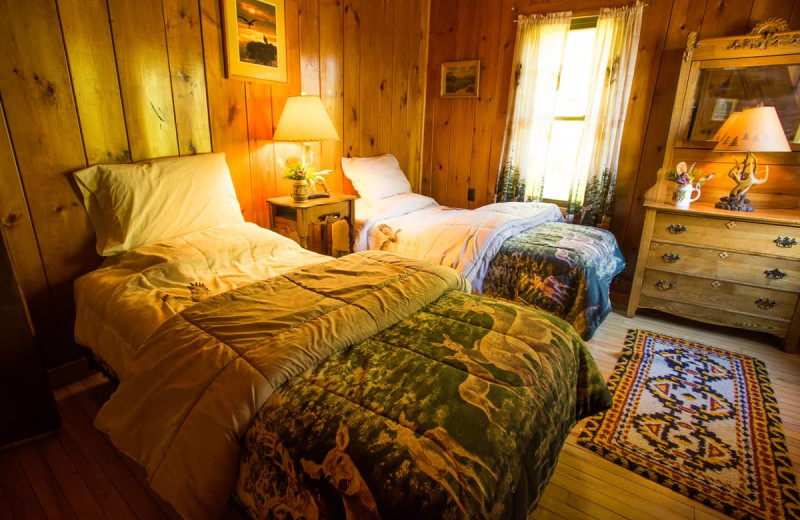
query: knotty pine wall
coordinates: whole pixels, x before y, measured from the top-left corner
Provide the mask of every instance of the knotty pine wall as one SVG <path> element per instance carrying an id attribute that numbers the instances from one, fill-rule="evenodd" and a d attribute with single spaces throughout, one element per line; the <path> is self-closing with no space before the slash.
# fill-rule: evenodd
<path id="1" fill-rule="evenodd" d="M 524 14 L 572 10 L 574 14 L 595 14 L 603 7 L 630 5 L 631 0 L 431 0 L 430 31 L 421 192 L 447 205 L 474 208 L 491 202 L 501 159 L 516 30 L 513 20 L 512 5 Z M 623 153 L 619 164 L 615 207 L 611 227 L 622 248 L 628 263 L 620 289 L 627 290 L 633 275 L 644 216 L 643 194 L 656 181 L 656 173 L 662 164 L 683 50 L 689 33 L 696 30 L 700 38 L 745 34 L 760 20 L 777 17 L 788 20 L 791 29 L 800 29 L 800 0 L 646 0 L 649 5 L 644 10 L 637 62 L 622 143 Z M 443 61 L 481 59 L 480 93 L 478 99 L 442 99 L 439 95 L 440 66 Z M 475 188 L 475 201 L 468 201 L 468 188 Z"/>
<path id="2" fill-rule="evenodd" d="M 394 152 L 413 184 L 419 185 L 428 28 L 429 0 L 286 0 L 289 84 L 267 84 L 225 79 L 218 0 L 0 0 L 0 221 L 41 342 L 46 363 L 50 368 L 74 359 L 81 353 L 71 342 L 73 280 L 99 265 L 88 220 L 70 173 L 91 164 L 218 151 L 225 151 L 245 219 L 264 225 L 267 220 L 266 198 L 289 193 L 289 185 L 276 172 L 276 156 L 298 155 L 299 145 L 271 142 L 286 97 L 303 92 L 321 95 L 343 140 L 317 146 L 319 166 L 338 170 L 328 178 L 332 190 L 352 192 L 352 187 L 342 177 L 338 160 L 344 155 L 365 156 Z"/>

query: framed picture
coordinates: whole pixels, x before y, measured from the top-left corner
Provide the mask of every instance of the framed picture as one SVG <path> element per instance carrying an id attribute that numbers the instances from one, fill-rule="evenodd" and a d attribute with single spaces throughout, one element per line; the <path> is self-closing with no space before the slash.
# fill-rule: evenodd
<path id="1" fill-rule="evenodd" d="M 287 60 L 284 0 L 221 0 L 223 19 L 223 38 L 225 45 L 225 55 L 226 77 L 248 80 L 255 80 L 284 83 L 287 81 Z"/>
<path id="2" fill-rule="evenodd" d="M 730 99 L 726 98 L 716 98 L 712 114 L 710 120 L 713 121 L 725 121 L 736 106 L 738 99 L 734 98 Z"/>
<path id="3" fill-rule="evenodd" d="M 446 62 L 442 64 L 441 77 L 441 97 L 446 98 L 454 98 L 477 97 L 479 92 L 480 70 L 480 60 L 470 60 L 466 61 Z"/>

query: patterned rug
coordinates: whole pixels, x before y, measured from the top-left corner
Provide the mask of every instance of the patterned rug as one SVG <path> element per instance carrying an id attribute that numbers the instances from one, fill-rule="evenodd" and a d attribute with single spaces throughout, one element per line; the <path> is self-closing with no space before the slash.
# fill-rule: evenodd
<path id="1" fill-rule="evenodd" d="M 763 362 L 751 357 L 646 331 L 629 330 L 622 354 L 608 383 L 613 396 L 613 405 L 610 410 L 588 420 L 578 442 L 615 463 L 734 517 L 744 519 L 787 520 L 800 518 L 800 499 L 788 453 L 777 403 Z"/>

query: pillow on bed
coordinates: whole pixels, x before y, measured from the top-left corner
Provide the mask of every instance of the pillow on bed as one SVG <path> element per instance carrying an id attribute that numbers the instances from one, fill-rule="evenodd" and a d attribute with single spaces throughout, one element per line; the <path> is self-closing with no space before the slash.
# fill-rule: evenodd
<path id="1" fill-rule="evenodd" d="M 111 256 L 144 244 L 174 237 L 220 225 L 244 222 L 224 154 L 216 153 L 149 160 L 130 164 L 110 164 L 96 165 L 73 173 L 83 195 L 86 208 L 97 235 L 97 253 L 103 256 Z"/>
<path id="2" fill-rule="evenodd" d="M 345 176 L 349 179 L 360 196 L 370 201 L 375 201 L 398 194 L 411 193 L 412 189 L 396 158 L 389 153 L 381 156 L 362 158 L 342 158 L 341 162 Z"/>

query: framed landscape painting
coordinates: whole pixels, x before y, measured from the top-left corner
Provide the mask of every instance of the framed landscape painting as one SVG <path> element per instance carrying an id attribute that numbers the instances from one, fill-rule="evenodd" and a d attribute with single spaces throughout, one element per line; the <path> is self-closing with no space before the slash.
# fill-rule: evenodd
<path id="1" fill-rule="evenodd" d="M 480 60 L 471 60 L 467 61 L 446 62 L 442 64 L 441 77 L 441 97 L 446 98 L 477 97 L 479 91 L 480 69 Z"/>
<path id="2" fill-rule="evenodd" d="M 287 63 L 284 0 L 222 0 L 223 26 L 223 37 L 225 45 L 225 54 L 226 76 L 232 78 L 285 83 L 287 79 Z"/>

